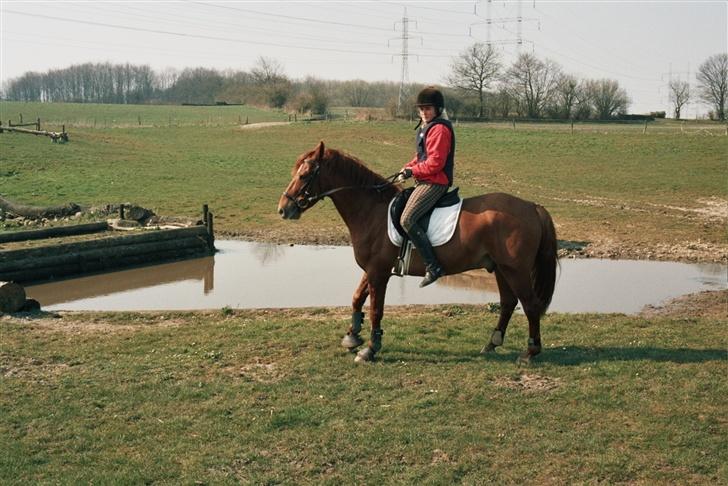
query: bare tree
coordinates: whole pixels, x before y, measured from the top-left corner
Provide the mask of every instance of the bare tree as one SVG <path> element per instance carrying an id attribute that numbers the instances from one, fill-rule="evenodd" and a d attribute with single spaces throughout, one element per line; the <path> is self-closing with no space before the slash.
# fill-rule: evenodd
<path id="1" fill-rule="evenodd" d="M 676 79 L 670 81 L 668 85 L 669 89 L 670 100 L 674 107 L 674 115 L 676 119 L 680 119 L 682 107 L 687 104 L 690 98 L 690 91 L 689 82 Z"/>
<path id="2" fill-rule="evenodd" d="M 531 54 L 525 53 L 520 55 L 507 72 L 505 78 L 511 94 L 518 104 L 518 109 L 521 113 L 525 113 L 529 118 L 540 118 L 546 105 L 551 101 L 557 86 L 561 71 L 558 65 L 550 60 L 542 61 Z"/>
<path id="3" fill-rule="evenodd" d="M 552 106 L 550 110 L 551 114 L 557 118 L 565 119 L 569 119 L 574 116 L 574 112 L 578 102 L 579 94 L 583 87 L 577 78 L 573 75 L 561 74 L 558 79 L 552 99 Z"/>
<path id="4" fill-rule="evenodd" d="M 451 73 L 447 78 L 448 84 L 459 89 L 477 94 L 479 101 L 479 117 L 483 118 L 484 110 L 484 94 L 492 82 L 497 79 L 501 68 L 500 57 L 492 45 L 478 42 L 465 49 L 451 64 Z"/>
<path id="5" fill-rule="evenodd" d="M 630 100 L 625 90 L 619 87 L 619 83 L 615 80 L 604 79 L 600 80 L 592 80 L 587 82 L 587 89 L 590 93 L 591 98 L 595 114 L 598 119 L 608 119 L 618 114 L 626 113 Z"/>
<path id="6" fill-rule="evenodd" d="M 282 80 L 286 78 L 282 64 L 278 61 L 274 59 L 261 56 L 257 60 L 255 65 L 251 70 L 251 74 L 256 82 L 260 84 L 271 84 Z"/>
<path id="7" fill-rule="evenodd" d="M 722 53 L 710 57 L 698 68 L 697 78 L 699 85 L 699 95 L 701 99 L 713 107 L 715 111 L 715 117 L 721 121 L 725 121 L 726 104 L 726 100 L 728 93 L 728 54 Z"/>

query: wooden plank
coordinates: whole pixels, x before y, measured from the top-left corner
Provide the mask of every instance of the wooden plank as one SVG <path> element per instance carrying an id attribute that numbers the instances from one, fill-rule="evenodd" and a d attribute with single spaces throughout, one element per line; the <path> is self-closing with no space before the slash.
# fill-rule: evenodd
<path id="1" fill-rule="evenodd" d="M 60 254 L 19 259 L 9 259 L 5 261 L 0 261 L 0 275 L 4 272 L 20 270 L 28 270 L 69 264 L 73 265 L 78 264 L 83 265 L 84 262 L 99 261 L 111 261 L 139 255 L 153 254 L 157 252 L 171 250 L 183 250 L 189 248 L 198 248 L 202 255 L 209 250 L 206 239 L 196 236 L 190 237 L 169 239 L 161 241 L 154 241 L 106 248 L 88 249 L 80 251 L 68 251 Z"/>
<path id="2" fill-rule="evenodd" d="M 206 226 L 199 225 L 194 227 L 147 231 L 140 234 L 126 235 L 101 239 L 64 244 L 17 250 L 8 250 L 0 251 L 0 264 L 10 261 L 74 253 L 103 248 L 112 248 L 158 241 L 170 240 L 196 236 L 202 237 L 209 245 L 209 237 Z"/>
<path id="3" fill-rule="evenodd" d="M 164 250 L 140 255 L 130 255 L 123 258 L 86 260 L 38 268 L 0 272 L 0 277 L 20 283 L 38 282 L 50 279 L 71 277 L 93 273 L 105 272 L 124 269 L 130 267 L 143 266 L 200 256 L 205 256 L 210 254 L 206 247 L 197 247 Z"/>
<path id="4" fill-rule="evenodd" d="M 108 230 L 108 224 L 105 222 L 96 222 L 93 223 L 45 228 L 42 229 L 0 233 L 0 243 L 15 242 L 67 236 L 95 233 Z"/>

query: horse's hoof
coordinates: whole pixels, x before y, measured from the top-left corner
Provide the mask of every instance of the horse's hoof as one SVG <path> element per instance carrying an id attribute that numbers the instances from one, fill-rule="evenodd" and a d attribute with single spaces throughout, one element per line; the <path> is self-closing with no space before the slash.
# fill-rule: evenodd
<path id="1" fill-rule="evenodd" d="M 495 346 L 501 346 L 503 343 L 503 334 L 501 330 L 497 329 L 495 329 L 492 334 L 491 337 L 491 344 Z"/>
<path id="2" fill-rule="evenodd" d="M 491 342 L 486 345 L 481 349 L 480 354 L 483 355 L 495 352 L 497 346 Z"/>
<path id="3" fill-rule="evenodd" d="M 353 351 L 364 343 L 364 340 L 358 335 L 347 334 L 341 341 L 341 346 L 346 348 L 353 352 Z"/>
<path id="4" fill-rule="evenodd" d="M 368 347 L 358 352 L 354 362 L 360 364 L 374 361 L 374 353 L 371 348 Z"/>

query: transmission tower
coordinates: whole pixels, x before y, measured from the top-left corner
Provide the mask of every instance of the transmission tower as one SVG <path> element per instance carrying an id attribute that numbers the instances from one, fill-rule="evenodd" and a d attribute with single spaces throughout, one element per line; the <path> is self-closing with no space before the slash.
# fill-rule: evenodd
<path id="1" fill-rule="evenodd" d="M 399 93 L 397 107 L 397 113 L 401 114 L 402 107 L 406 102 L 409 96 L 409 77 L 408 60 L 411 55 L 409 52 L 409 41 L 410 37 L 409 32 L 409 23 L 414 22 L 416 26 L 416 21 L 410 21 L 407 15 L 407 10 L 405 6 L 403 17 L 400 22 L 395 22 L 395 30 L 397 30 L 397 24 L 401 24 L 401 37 L 395 38 L 401 42 L 401 52 L 399 55 L 401 58 L 401 71 Z"/>

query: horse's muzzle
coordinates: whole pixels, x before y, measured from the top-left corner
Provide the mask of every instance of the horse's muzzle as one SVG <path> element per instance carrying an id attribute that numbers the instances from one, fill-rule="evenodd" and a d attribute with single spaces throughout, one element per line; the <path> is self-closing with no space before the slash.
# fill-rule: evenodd
<path id="1" fill-rule="evenodd" d="M 300 218 L 300 211 L 299 207 L 295 204 L 288 202 L 287 204 L 278 207 L 278 212 L 280 216 L 284 219 L 288 219 L 295 220 Z"/>

